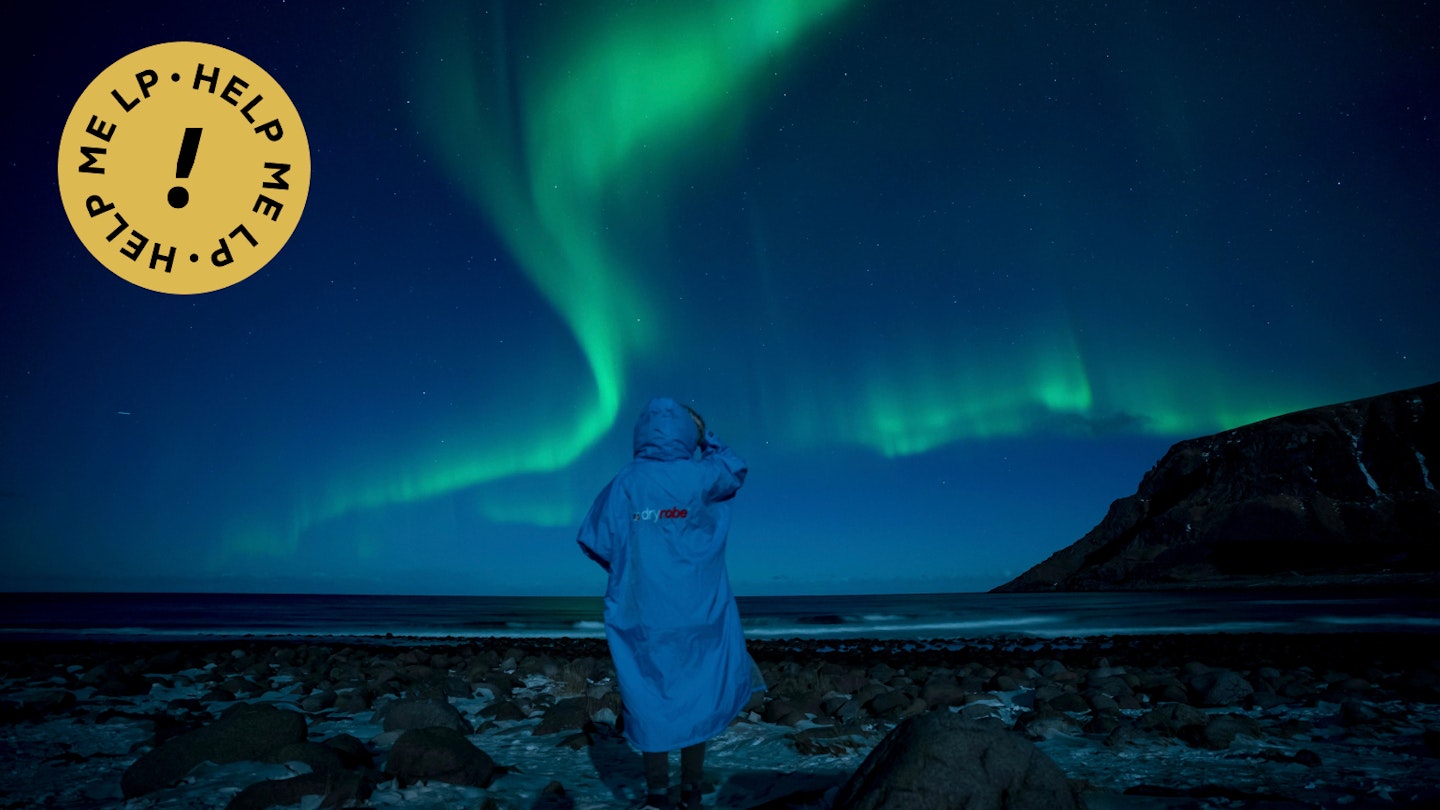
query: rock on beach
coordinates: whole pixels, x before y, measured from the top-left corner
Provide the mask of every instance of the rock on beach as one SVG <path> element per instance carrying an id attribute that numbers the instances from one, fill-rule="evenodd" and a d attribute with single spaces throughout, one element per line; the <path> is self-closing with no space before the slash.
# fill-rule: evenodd
<path id="1" fill-rule="evenodd" d="M 987 725 L 976 725 L 953 714 L 933 712 L 904 721 L 881 741 L 836 795 L 835 810 L 950 810 L 958 808 L 1006 808 L 1010 810 L 1075 810 L 1082 807 L 1060 767 L 1022 736 Z"/>
<path id="2" fill-rule="evenodd" d="M 396 777 L 401 786 L 424 780 L 432 780 L 461 785 L 488 787 L 495 776 L 496 767 L 489 755 L 477 747 L 463 734 L 451 728 L 432 727 L 407 730 L 394 742 L 386 761 L 385 772 Z"/>
<path id="3" fill-rule="evenodd" d="M 438 727 L 443 727 L 467 734 L 474 731 L 469 721 L 445 698 L 406 698 L 386 703 L 375 711 L 375 718 L 387 732 Z"/>
<path id="4" fill-rule="evenodd" d="M 266 704 L 241 704 L 231 707 L 214 723 L 167 740 L 139 758 L 122 776 L 121 788 L 126 799 L 143 795 L 177 782 L 202 762 L 226 763 L 250 760 L 265 761 L 268 755 L 287 745 L 304 741 L 307 734 L 305 719 L 298 713 Z"/>

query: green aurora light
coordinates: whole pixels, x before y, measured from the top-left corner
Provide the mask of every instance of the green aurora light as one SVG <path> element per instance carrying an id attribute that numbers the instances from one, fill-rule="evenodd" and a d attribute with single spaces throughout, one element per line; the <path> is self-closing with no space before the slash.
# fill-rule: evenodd
<path id="1" fill-rule="evenodd" d="M 247 555 L 293 552 L 306 530 L 352 514 L 472 490 L 474 508 L 492 522 L 552 527 L 573 524 L 582 497 L 552 475 L 566 469 L 615 426 L 629 369 L 654 350 L 660 337 L 687 326 L 669 321 L 655 293 L 672 261 L 660 237 L 677 184 L 703 174 L 740 141 L 748 112 L 794 46 L 845 11 L 846 0 L 787 3 L 746 2 L 569 7 L 559 20 L 510 31 L 499 3 L 481 11 L 464 4 L 430 7 L 417 18 L 413 64 L 415 123 L 444 170 L 568 327 L 592 383 L 559 396 L 575 406 L 566 418 L 473 427 L 450 431 L 454 441 L 397 459 L 362 461 L 304 500 L 283 532 L 264 523 L 233 533 L 225 549 Z M 1029 302 L 1026 316 L 1002 332 L 957 324 L 907 335 L 902 317 L 875 332 L 857 328 L 854 345 L 807 365 L 823 373 L 756 393 L 781 441 L 798 449 L 850 443 L 890 459 L 924 453 L 958 441 L 1053 433 L 1125 432 L 1167 436 L 1200 435 L 1309 405 L 1303 392 L 1277 390 L 1262 379 L 1237 388 L 1203 346 L 1111 352 L 1089 346 L 1098 331 L 1124 343 L 1127 330 L 1091 321 L 1084 330 L 1052 279 L 1048 307 Z M 790 363 L 817 349 L 797 346 L 754 363 Z M 1030 247 L 1035 267 L 1054 267 L 1060 250 Z M 800 326 L 815 313 L 787 313 L 772 300 L 763 306 Z M 789 283 L 826 284 L 800 268 L 787 268 Z"/>
<path id="2" fill-rule="evenodd" d="M 466 2 L 428 9 L 417 32 L 414 93 L 417 122 L 441 163 L 512 252 L 519 266 L 567 324 L 592 376 L 593 396 L 587 404 L 580 390 L 569 400 L 582 404 L 570 425 L 538 424 L 527 429 L 475 431 L 454 445 L 464 449 L 388 464 L 380 475 L 336 481 L 298 510 L 287 532 L 256 525 L 231 533 L 226 554 L 290 553 L 308 528 L 357 511 L 426 499 L 511 477 L 558 471 L 572 463 L 614 425 L 622 401 L 628 360 L 651 347 L 663 323 L 627 246 L 664 219 L 663 189 L 695 170 L 739 136 L 746 102 L 773 73 L 774 63 L 820 23 L 841 10 L 848 0 L 811 0 L 781 3 L 752 0 L 724 3 L 652 3 L 622 11 L 605 6 L 571 22 L 569 35 L 547 32 L 553 56 L 517 66 L 498 4 L 479 14 Z M 551 526 L 573 522 L 575 505 L 552 499 L 530 498 L 548 505 L 536 511 L 508 499 L 480 497 L 477 508 L 499 521 Z"/>

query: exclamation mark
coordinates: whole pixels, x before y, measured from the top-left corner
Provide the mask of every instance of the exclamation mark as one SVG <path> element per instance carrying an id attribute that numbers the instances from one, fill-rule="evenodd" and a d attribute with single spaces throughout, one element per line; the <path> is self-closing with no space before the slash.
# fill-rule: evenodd
<path id="1" fill-rule="evenodd" d="M 194 164 L 202 131 L 201 127 L 192 127 L 185 130 L 177 162 L 176 179 L 188 179 Z M 178 209 L 183 208 L 188 204 L 189 198 L 188 191 L 182 186 L 176 185 L 169 190 L 167 198 L 172 207 Z"/>

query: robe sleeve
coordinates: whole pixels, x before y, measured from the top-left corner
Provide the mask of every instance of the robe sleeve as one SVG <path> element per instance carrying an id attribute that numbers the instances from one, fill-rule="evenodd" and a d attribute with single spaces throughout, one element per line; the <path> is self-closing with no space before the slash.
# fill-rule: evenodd
<path id="1" fill-rule="evenodd" d="M 600 492 L 580 527 L 577 540 L 583 552 L 608 572 L 617 552 L 617 547 L 623 526 L 618 522 L 622 519 L 628 520 L 629 516 L 616 514 L 617 507 L 612 496 L 615 482 L 613 481 Z"/>
<path id="2" fill-rule="evenodd" d="M 700 461 L 706 468 L 706 482 L 704 499 L 708 504 L 732 499 L 744 483 L 748 470 L 747 463 L 716 437 L 713 431 L 707 431 Z"/>

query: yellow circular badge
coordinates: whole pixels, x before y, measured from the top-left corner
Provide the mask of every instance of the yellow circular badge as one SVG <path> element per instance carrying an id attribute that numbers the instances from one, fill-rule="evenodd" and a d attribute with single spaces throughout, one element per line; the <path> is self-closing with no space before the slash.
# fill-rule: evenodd
<path id="1" fill-rule="evenodd" d="M 135 51 L 106 68 L 83 92 L 66 122 L 60 142 L 58 172 L 62 205 L 79 238 L 98 260 L 122 279 L 151 290 L 178 295 L 220 290 L 251 276 L 275 256 L 293 233 L 307 199 L 311 175 L 310 150 L 298 112 L 280 85 L 255 63 L 225 48 L 200 42 L 168 42 Z"/>

